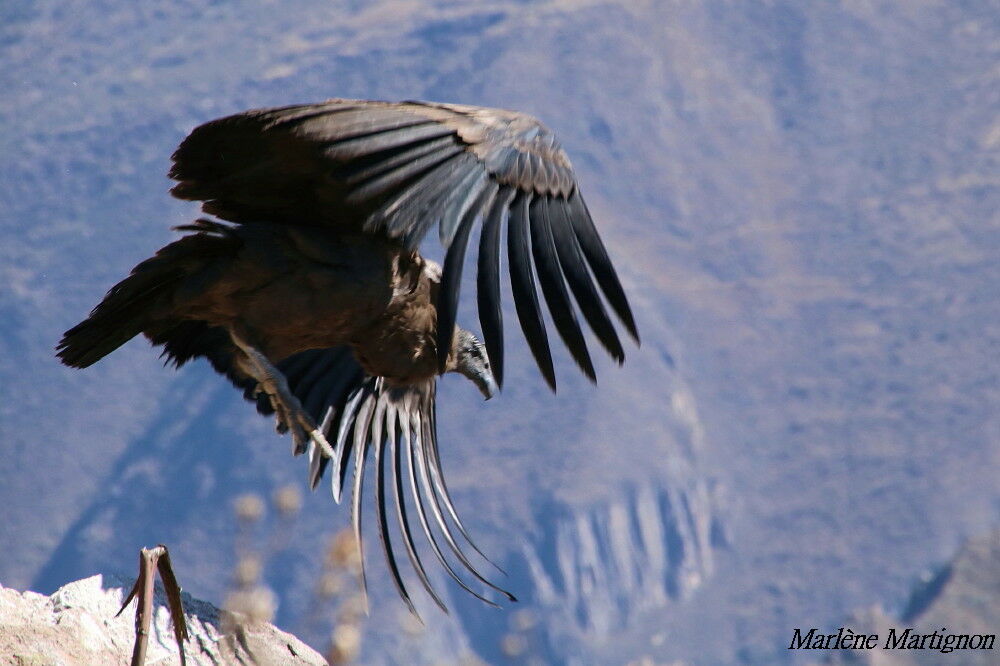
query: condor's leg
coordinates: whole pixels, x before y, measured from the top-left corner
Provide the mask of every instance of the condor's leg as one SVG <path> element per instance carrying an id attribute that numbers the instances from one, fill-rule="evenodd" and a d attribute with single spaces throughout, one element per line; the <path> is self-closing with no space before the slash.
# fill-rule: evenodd
<path id="1" fill-rule="evenodd" d="M 228 333 L 235 344 L 241 349 L 245 356 L 243 369 L 258 382 L 259 386 L 269 397 L 279 422 L 285 424 L 292 433 L 296 453 L 305 452 L 307 441 L 311 440 L 328 458 L 334 458 L 334 451 L 312 418 L 306 413 L 297 397 L 291 392 L 285 376 L 264 354 L 252 345 L 231 326 Z"/>

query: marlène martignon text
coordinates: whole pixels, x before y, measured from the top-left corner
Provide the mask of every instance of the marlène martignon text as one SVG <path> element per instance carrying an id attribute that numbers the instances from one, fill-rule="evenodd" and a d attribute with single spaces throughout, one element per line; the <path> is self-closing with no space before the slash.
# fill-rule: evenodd
<path id="1" fill-rule="evenodd" d="M 851 628 L 841 627 L 836 634 L 821 634 L 817 628 L 811 628 L 804 635 L 801 629 L 796 627 L 788 649 L 813 649 L 836 650 L 841 649 L 868 650 L 880 648 L 895 649 L 935 650 L 945 654 L 956 650 L 965 650 L 974 649 L 993 650 L 996 636 L 992 634 L 971 634 L 949 633 L 945 627 L 928 634 L 922 634 L 913 628 L 898 629 L 890 628 L 887 636 L 883 642 L 878 634 L 855 633 Z"/>

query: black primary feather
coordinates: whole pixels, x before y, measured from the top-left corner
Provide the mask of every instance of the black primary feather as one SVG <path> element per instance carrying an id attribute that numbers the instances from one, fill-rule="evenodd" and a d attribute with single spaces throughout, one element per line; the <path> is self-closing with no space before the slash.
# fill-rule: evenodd
<path id="1" fill-rule="evenodd" d="M 493 607 L 499 608 L 496 603 L 478 593 L 466 584 L 444 556 L 427 516 L 424 500 L 424 493 L 434 491 L 426 489 L 422 490 L 418 485 L 416 471 L 418 466 L 417 457 L 424 444 L 422 419 L 420 412 L 416 412 L 414 416 L 413 443 L 407 441 L 407 453 L 408 463 L 407 468 L 411 491 L 422 528 L 439 562 L 449 575 L 455 581 L 465 590 L 477 598 Z"/>
<path id="2" fill-rule="evenodd" d="M 605 295 L 633 338 L 638 342 L 639 336 L 632 312 L 615 270 L 594 225 L 589 212 L 578 190 L 568 199 L 571 211 L 570 220 L 576 236 L 592 270 Z"/>
<path id="3" fill-rule="evenodd" d="M 510 278 L 516 309 L 522 330 L 541 373 L 552 390 L 556 391 L 556 382 L 545 329 L 542 319 L 532 273 L 529 240 L 528 195 L 519 192 L 511 206 L 508 227 L 508 253 L 510 269 Z"/>
<path id="4" fill-rule="evenodd" d="M 397 509 L 397 517 L 398 523 L 410 561 L 422 585 L 440 609 L 447 614 L 448 610 L 431 583 L 427 575 L 414 542 L 407 512 L 403 482 L 401 457 L 405 442 L 406 452 L 411 449 L 411 421 L 414 415 L 411 409 L 411 400 L 405 400 L 404 408 L 394 414 L 398 419 L 399 431 L 398 436 L 393 439 L 392 477 L 394 482 L 394 496 Z"/>
<path id="5" fill-rule="evenodd" d="M 481 232 L 478 259 L 477 291 L 479 316 L 485 344 L 493 373 L 498 386 L 503 387 L 503 370 L 504 366 L 502 310 L 500 300 L 500 242 L 502 218 L 515 193 L 514 188 L 502 187 L 493 202 L 484 221 Z"/>
<path id="6" fill-rule="evenodd" d="M 537 197 L 530 203 L 529 212 L 531 235 L 531 245 L 535 261 L 536 272 L 551 315 L 557 330 L 570 351 L 574 359 L 584 373 L 592 382 L 596 382 L 596 376 L 584 338 L 571 305 L 554 245 L 549 222 L 547 197 Z"/>
<path id="7" fill-rule="evenodd" d="M 394 440 L 395 428 L 395 419 L 393 413 L 391 418 L 386 416 L 391 407 L 381 397 L 373 422 L 373 439 L 375 450 L 376 482 L 376 497 L 375 502 L 378 521 L 378 530 L 383 546 L 383 552 L 397 590 L 412 613 L 419 617 L 411 600 L 398 568 L 389 532 L 386 511 L 385 486 L 385 449 L 388 441 Z"/>
<path id="8" fill-rule="evenodd" d="M 586 262 L 569 222 L 566 201 L 558 199 L 548 199 L 550 228 L 563 272 L 581 310 L 593 330 L 610 355 L 620 364 L 624 361 L 624 351 L 614 327 L 605 310 L 587 269 Z"/>
<path id="9" fill-rule="evenodd" d="M 459 225 L 455 238 L 449 247 L 443 268 L 436 307 L 438 320 L 437 331 L 438 370 L 443 373 L 452 345 L 452 340 L 457 314 L 457 307 L 467 245 L 475 216 L 482 207 L 486 206 L 495 194 L 496 185 L 481 191 L 475 204 L 468 208 Z"/>

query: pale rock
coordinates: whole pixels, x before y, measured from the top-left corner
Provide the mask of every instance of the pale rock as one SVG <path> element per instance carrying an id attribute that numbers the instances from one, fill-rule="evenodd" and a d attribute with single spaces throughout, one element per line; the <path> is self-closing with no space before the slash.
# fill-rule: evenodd
<path id="1" fill-rule="evenodd" d="M 0 664 L 14 666 L 67 666 L 79 664 L 121 664 L 129 662 L 135 638 L 135 601 L 120 615 L 116 616 L 125 595 L 135 581 L 126 577 L 97 575 L 67 584 L 48 597 L 31 591 L 21 592 L 0 586 Z M 187 663 L 193 666 L 236 662 L 253 663 L 233 640 L 222 632 L 220 617 L 224 612 L 210 604 L 182 594 L 190 638 L 185 644 Z M 258 664 L 319 665 L 327 663 L 317 652 L 293 636 L 266 622 L 246 624 L 246 644 Z M 169 614 L 162 591 L 158 586 L 146 660 L 147 666 L 163 666 L 180 663 Z"/>

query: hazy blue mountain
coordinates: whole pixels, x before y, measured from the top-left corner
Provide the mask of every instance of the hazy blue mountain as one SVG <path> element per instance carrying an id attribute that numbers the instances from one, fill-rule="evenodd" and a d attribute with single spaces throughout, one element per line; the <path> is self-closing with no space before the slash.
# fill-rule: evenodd
<path id="1" fill-rule="evenodd" d="M 444 464 L 459 506 L 483 548 L 511 573 L 506 581 L 538 621 L 520 633 L 543 663 L 622 663 L 643 656 L 701 664 L 789 662 L 804 658 L 785 649 L 794 626 L 838 627 L 853 608 L 904 603 L 915 579 L 950 557 L 961 542 L 1000 523 L 1000 120 L 996 70 L 1000 15 L 996 3 L 800 2 L 457 2 L 169 2 L 52 0 L 0 4 L 0 540 L 0 582 L 46 592 L 94 572 L 132 571 L 139 546 L 167 542 L 186 590 L 220 603 L 230 579 L 235 528 L 230 505 L 238 494 L 304 483 L 304 463 L 289 456 L 290 444 L 204 364 L 166 371 L 145 341 L 135 341 L 86 372 L 60 367 L 51 348 L 131 267 L 173 237 L 168 227 L 192 220 L 198 209 L 168 196 L 168 155 L 195 124 L 247 108 L 340 97 L 443 100 L 521 109 L 539 115 L 563 139 L 637 313 L 643 341 L 621 369 L 602 361 L 596 389 L 579 376 L 566 353 L 557 352 L 558 395 L 551 396 L 512 333 L 506 391 L 487 404 L 460 378 L 443 380 L 440 417 Z M 513 614 L 489 609 L 450 586 L 451 617 L 424 604 L 428 628 L 417 638 L 397 630 L 400 610 L 374 540 L 369 548 L 374 605 L 364 652 L 366 663 L 421 663 L 468 652 L 495 664 Z M 269 560 L 268 583 L 280 594 L 279 624 L 295 631 L 308 607 L 328 535 L 348 519 L 321 488 Z M 326 634 L 315 624 L 300 630 L 319 647 Z"/>

